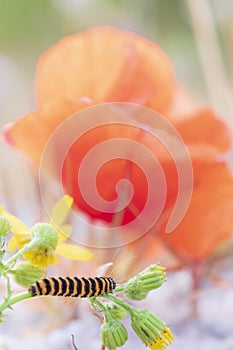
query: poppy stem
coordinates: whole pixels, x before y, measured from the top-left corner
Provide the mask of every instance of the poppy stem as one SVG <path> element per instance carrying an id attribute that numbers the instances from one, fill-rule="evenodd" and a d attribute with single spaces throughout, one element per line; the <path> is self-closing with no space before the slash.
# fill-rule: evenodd
<path id="1" fill-rule="evenodd" d="M 75 343 L 74 335 L 72 333 L 71 337 L 72 343 L 72 347 L 73 345 L 74 350 L 78 350 L 78 349 Z"/>
<path id="2" fill-rule="evenodd" d="M 191 270 L 192 276 L 192 289 L 191 308 L 191 314 L 193 317 L 197 317 L 198 313 L 198 296 L 200 288 L 201 276 L 201 267 L 200 263 L 195 262 L 192 266 Z"/>
<path id="3" fill-rule="evenodd" d="M 204 81 L 209 100 L 212 105 L 225 120 L 232 130 L 232 122 L 231 117 L 233 108 L 232 99 L 232 94 L 224 60 L 220 44 L 219 42 L 217 30 L 210 0 L 208 1 L 199 0 L 197 1 L 185 0 L 187 7 L 190 14 L 191 24 L 198 51 L 199 60 L 203 73 Z M 219 91 L 223 91 L 224 99 L 218 99 Z M 208 41 L 204 40 L 208 36 Z M 218 80 L 218 84 L 214 83 Z"/>

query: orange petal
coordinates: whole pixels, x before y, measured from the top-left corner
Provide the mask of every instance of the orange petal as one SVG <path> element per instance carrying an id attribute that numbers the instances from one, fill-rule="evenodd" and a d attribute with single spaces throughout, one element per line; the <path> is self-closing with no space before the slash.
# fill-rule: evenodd
<path id="1" fill-rule="evenodd" d="M 85 96 L 89 97 L 97 102 L 128 101 L 152 106 L 161 112 L 165 111 L 168 107 L 176 91 L 177 83 L 171 62 L 158 45 L 132 33 L 109 27 L 99 27 L 66 38 L 61 41 L 52 47 L 43 54 L 38 64 L 35 81 L 37 97 L 39 104 L 43 104 L 57 98 L 74 98 Z"/>
<path id="2" fill-rule="evenodd" d="M 218 245 L 232 237 L 233 227 L 232 215 L 233 211 L 233 178 L 225 162 L 209 166 L 208 172 L 202 174 L 202 180 L 198 183 L 194 189 L 191 202 L 187 212 L 179 226 L 171 233 L 162 235 L 163 239 L 171 246 L 174 251 L 186 258 L 200 260 L 208 257 Z"/>
<path id="3" fill-rule="evenodd" d="M 8 143 L 9 143 L 19 150 L 27 154 L 38 166 L 40 163 L 41 157 L 43 150 L 55 128 L 67 118 L 81 109 L 87 107 L 87 103 L 79 100 L 75 101 L 65 100 L 55 100 L 39 110 L 31 113 L 20 119 L 19 119 L 14 123 L 6 127 L 3 131 L 4 137 Z"/>
<path id="4" fill-rule="evenodd" d="M 232 136 L 229 130 L 222 120 L 219 119 L 216 114 L 211 108 L 206 108 L 202 109 L 176 124 L 177 131 L 179 132 L 183 139 L 186 144 L 206 144 L 210 145 L 215 148 L 219 152 L 225 152 L 230 146 L 232 142 Z"/>
<path id="5" fill-rule="evenodd" d="M 90 193 L 92 193 L 92 188 L 96 187 L 101 197 L 109 202 L 117 199 L 116 185 L 121 179 L 126 178 L 130 181 L 134 190 L 132 200 L 124 212 L 123 224 L 127 223 L 134 219 L 144 209 L 148 194 L 148 180 L 147 176 L 151 176 L 155 182 L 160 180 L 156 174 L 151 174 L 151 166 L 155 164 L 155 159 L 158 159 L 165 174 L 167 185 L 167 196 L 169 202 L 174 202 L 178 187 L 178 179 L 176 166 L 168 150 L 162 146 L 160 141 L 151 134 L 134 126 L 115 124 L 113 125 L 109 124 L 91 130 L 80 137 L 72 146 L 66 156 L 63 169 L 63 183 L 66 191 L 72 195 L 78 208 L 95 218 L 102 219 L 111 222 L 114 216 L 106 206 L 104 211 L 99 211 L 85 201 L 81 192 L 80 185 L 77 180 L 81 164 L 85 156 L 97 145 L 109 140 L 120 138 L 133 141 L 143 146 L 150 151 L 146 157 L 141 148 L 137 153 L 130 143 L 128 147 L 124 144 L 118 141 L 118 152 L 123 155 L 125 154 L 127 159 L 113 159 L 103 163 L 97 174 L 96 179 L 92 179 L 93 172 L 87 170 L 83 186 L 85 188 L 89 188 Z M 146 171 L 136 164 L 136 160 L 143 162 L 142 168 L 145 164 Z M 174 148 L 168 134 L 167 139 L 170 149 Z M 160 190 L 157 191 L 157 204 L 160 205 Z M 112 152 L 115 146 L 108 146 L 108 155 Z M 155 211 L 154 204 L 150 211 Z M 111 118 L 110 111 L 107 116 Z M 183 155 L 179 155 L 180 160 Z"/>

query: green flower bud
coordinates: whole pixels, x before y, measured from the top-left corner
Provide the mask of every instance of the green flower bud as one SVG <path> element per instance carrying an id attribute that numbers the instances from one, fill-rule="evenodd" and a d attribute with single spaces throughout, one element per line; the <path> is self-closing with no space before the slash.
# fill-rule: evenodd
<path id="1" fill-rule="evenodd" d="M 143 285 L 140 280 L 137 279 L 137 277 L 133 277 L 135 278 L 130 279 L 125 286 L 124 292 L 126 296 L 130 299 L 135 300 L 142 300 L 146 298 L 148 294 L 147 292 L 143 291 Z"/>
<path id="2" fill-rule="evenodd" d="M 147 292 L 151 292 L 150 291 L 158 288 L 162 285 L 165 280 L 166 282 L 166 271 L 165 267 L 162 267 L 156 264 L 152 264 L 136 276 L 142 281 L 143 285 L 143 290 Z"/>
<path id="3" fill-rule="evenodd" d="M 12 226 L 10 222 L 4 215 L 0 215 L 0 236 L 6 236 L 10 231 Z"/>
<path id="4" fill-rule="evenodd" d="M 160 287 L 166 279 L 165 274 L 165 268 L 160 266 L 156 264 L 152 264 L 154 265 L 151 265 L 134 277 L 127 282 L 124 287 L 124 292 L 128 298 L 135 300 L 141 300 L 146 298 L 149 292 Z"/>
<path id="5" fill-rule="evenodd" d="M 16 282 L 20 285 L 24 287 L 29 287 L 38 280 L 44 277 L 44 271 L 38 267 L 27 262 L 21 262 L 16 266 L 14 270 L 11 271 L 12 274 L 14 274 L 14 278 Z"/>
<path id="6" fill-rule="evenodd" d="M 121 322 L 117 320 L 112 317 L 109 311 L 106 311 L 104 316 L 104 322 L 101 327 L 100 330 L 100 334 L 103 345 L 107 347 L 109 349 L 113 350 L 124 345 L 128 338 L 127 330 Z"/>
<path id="7" fill-rule="evenodd" d="M 111 316 L 116 320 L 121 320 L 126 316 L 127 312 L 124 308 L 119 305 L 118 305 L 114 303 L 109 303 L 107 307 L 109 312 L 110 312 Z"/>
<path id="8" fill-rule="evenodd" d="M 56 230 L 51 224 L 45 223 L 37 223 L 31 230 L 32 235 L 33 239 L 36 239 L 36 244 L 35 245 L 43 247 L 45 249 L 51 249 L 55 250 L 58 242 L 58 235 Z"/>
<path id="9" fill-rule="evenodd" d="M 148 310 L 138 310 L 134 309 L 134 311 L 131 315 L 131 326 L 134 331 L 143 342 L 149 347 L 154 348 L 152 345 L 160 345 L 160 347 L 156 347 L 161 350 L 173 342 L 173 336 L 170 330 L 163 321 L 156 316 Z"/>

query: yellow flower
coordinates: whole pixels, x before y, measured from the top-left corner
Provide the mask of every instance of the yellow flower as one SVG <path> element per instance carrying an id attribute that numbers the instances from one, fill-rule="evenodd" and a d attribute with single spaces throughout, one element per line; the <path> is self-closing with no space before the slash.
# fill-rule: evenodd
<path id="1" fill-rule="evenodd" d="M 64 243 L 70 236 L 72 231 L 72 225 L 63 224 L 72 206 L 73 202 L 73 198 L 65 194 L 60 200 L 58 200 L 53 209 L 51 218 L 50 219 L 50 223 L 54 226 L 57 231 L 58 235 L 58 244 L 56 250 L 58 254 L 68 259 L 73 260 L 89 260 L 93 257 L 92 253 L 88 250 L 84 248 L 73 245 L 72 244 Z"/>
<path id="2" fill-rule="evenodd" d="M 28 260 L 34 265 L 44 268 L 49 265 L 53 265 L 59 263 L 59 258 L 58 258 L 56 253 L 51 249 L 49 249 L 41 247 L 34 247 L 24 254 L 23 257 L 27 260 Z"/>
<path id="3" fill-rule="evenodd" d="M 88 260 L 92 259 L 92 253 L 88 250 L 65 242 L 71 233 L 71 225 L 63 224 L 72 206 L 73 200 L 70 196 L 64 195 L 55 205 L 50 220 L 50 224 L 55 228 L 58 239 L 56 247 L 53 249 L 47 247 L 42 244 L 34 247 L 24 254 L 23 257 L 38 266 L 45 267 L 51 264 L 55 264 L 59 262 L 58 255 L 71 260 Z M 14 234 L 9 243 L 9 247 L 10 251 L 14 250 L 15 248 L 20 249 L 23 247 L 33 239 L 32 231 L 20 220 L 13 215 L 5 211 L 0 206 L 0 214 L 4 215 L 9 220 L 12 225 L 11 230 Z M 49 225 L 47 224 L 47 230 Z"/>
<path id="4" fill-rule="evenodd" d="M 9 221 L 4 215 L 0 214 L 0 240 L 3 237 L 7 236 L 11 229 L 11 223 Z"/>
<path id="5" fill-rule="evenodd" d="M 173 342 L 174 338 L 172 333 L 168 327 L 166 326 L 162 333 L 161 334 L 160 338 L 156 338 L 154 342 L 151 344 L 146 345 L 151 349 L 154 350 L 161 350 L 166 349 L 166 347 L 170 345 Z"/>
<path id="6" fill-rule="evenodd" d="M 58 234 L 54 226 L 48 223 L 38 223 L 32 227 L 31 230 L 32 239 L 31 240 L 32 247 L 24 254 L 24 258 L 31 261 L 31 263 L 38 266 L 45 267 L 48 265 L 54 264 L 59 261 L 55 252 L 56 248 L 58 244 Z"/>
<path id="7" fill-rule="evenodd" d="M 145 344 L 147 346 L 151 349 L 156 350 L 163 350 L 173 342 L 173 336 L 170 330 L 163 321 L 156 316 L 148 310 L 138 310 L 134 309 L 131 315 L 131 326 L 134 331 L 138 336 Z"/>
<path id="8" fill-rule="evenodd" d="M 17 244 L 18 249 L 21 249 L 25 244 L 29 242 L 31 237 L 30 230 L 23 222 L 13 215 L 8 212 L 4 210 L 2 206 L 0 206 L 0 214 L 5 216 L 8 219 L 12 226 L 11 225 L 11 230 L 14 234 L 10 241 L 9 246 L 10 251 L 14 250 Z"/>

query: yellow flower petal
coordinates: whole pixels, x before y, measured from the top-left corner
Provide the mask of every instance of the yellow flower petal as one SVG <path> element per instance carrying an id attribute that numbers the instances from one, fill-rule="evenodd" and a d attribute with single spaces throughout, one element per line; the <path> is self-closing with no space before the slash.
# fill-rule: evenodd
<path id="1" fill-rule="evenodd" d="M 47 267 L 48 265 L 52 265 L 60 263 L 59 262 L 59 260 L 56 254 L 53 250 L 54 249 L 46 249 L 43 247 L 35 247 L 27 251 L 23 256 L 23 258 L 30 261 L 32 264 L 40 267 L 43 268 Z"/>
<path id="2" fill-rule="evenodd" d="M 173 342 L 174 338 L 172 333 L 168 327 L 166 326 L 164 331 L 163 331 L 161 336 L 160 338 L 156 338 L 154 343 L 150 344 L 147 344 L 148 347 L 153 350 L 164 350 Z"/>
<path id="3" fill-rule="evenodd" d="M 26 225 L 20 220 L 16 217 L 3 209 L 1 205 L 0 207 L 0 213 L 6 217 L 9 220 L 12 225 L 11 230 L 14 234 L 14 236 L 10 239 L 9 244 L 9 250 L 12 251 L 18 246 L 18 248 L 21 248 L 26 242 L 27 244 L 28 239 L 30 236 L 30 230 L 27 225 Z"/>
<path id="4" fill-rule="evenodd" d="M 73 260 L 88 260 L 92 259 L 93 255 L 91 252 L 84 248 L 65 243 L 59 243 L 56 249 L 56 253 L 68 259 Z"/>
<path id="5" fill-rule="evenodd" d="M 62 242 L 68 239 L 70 236 L 72 232 L 72 226 L 68 224 L 67 225 L 63 225 L 60 227 L 59 228 L 58 232 L 57 230 L 59 242 Z"/>
<path id="6" fill-rule="evenodd" d="M 12 225 L 11 231 L 15 234 L 19 234 L 21 232 L 30 232 L 30 230 L 27 225 L 26 226 L 23 222 L 13 215 L 4 210 L 3 210 L 1 214 L 5 216 L 8 219 Z"/>
<path id="7" fill-rule="evenodd" d="M 50 219 L 50 223 L 54 225 L 57 229 L 58 228 L 62 225 L 66 218 L 72 206 L 73 202 L 73 198 L 67 195 L 65 195 L 60 199 L 58 200 L 53 209 L 52 214 Z"/>
<path id="8" fill-rule="evenodd" d="M 17 241 L 15 236 L 14 236 L 10 239 L 8 247 L 10 252 L 14 251 L 17 245 Z"/>
<path id="9" fill-rule="evenodd" d="M 31 235 L 30 231 L 26 232 L 23 232 L 15 233 L 13 237 L 10 239 L 9 246 L 9 250 L 12 251 L 17 247 L 17 249 L 20 249 L 31 240 Z"/>

